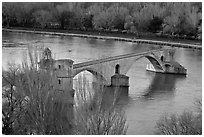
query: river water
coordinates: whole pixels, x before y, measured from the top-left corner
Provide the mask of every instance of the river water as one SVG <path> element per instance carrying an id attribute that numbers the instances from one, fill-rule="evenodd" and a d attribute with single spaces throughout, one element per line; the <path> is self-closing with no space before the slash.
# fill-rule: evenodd
<path id="1" fill-rule="evenodd" d="M 196 111 L 195 104 L 196 99 L 201 99 L 202 95 L 202 50 L 180 48 L 176 48 L 175 56 L 175 60 L 187 68 L 188 74 L 186 77 L 167 74 L 157 74 L 145 71 L 146 64 L 150 62 L 145 58 L 141 58 L 134 63 L 127 74 L 130 80 L 129 95 L 121 99 L 119 103 L 125 110 L 127 117 L 128 129 L 127 134 L 134 135 L 132 134 L 140 135 L 144 134 L 148 135 L 155 134 L 155 129 L 156 123 L 162 115 L 174 113 L 180 114 L 185 110 Z M 54 58 L 57 59 L 68 58 L 74 60 L 74 63 L 78 63 L 95 59 L 112 56 L 130 53 L 137 53 L 158 48 L 156 45 L 140 44 L 126 42 L 107 40 L 103 40 L 84 38 L 61 36 L 34 34 L 24 33 L 2 32 L 2 39 L 3 46 L 2 51 L 2 67 L 6 70 L 8 62 L 17 63 L 17 64 L 21 63 L 27 52 L 29 47 L 39 47 L 37 48 L 49 47 L 54 54 Z M 87 76 L 92 74 L 85 72 Z"/>

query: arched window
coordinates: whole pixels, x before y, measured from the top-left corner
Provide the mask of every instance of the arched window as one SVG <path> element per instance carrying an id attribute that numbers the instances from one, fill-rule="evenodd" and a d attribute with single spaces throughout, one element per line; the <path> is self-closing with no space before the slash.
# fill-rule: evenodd
<path id="1" fill-rule="evenodd" d="M 59 70 L 61 67 L 61 65 L 58 65 Z"/>
<path id="2" fill-rule="evenodd" d="M 164 61 L 164 56 L 162 54 L 161 59 L 161 61 Z"/>
<path id="3" fill-rule="evenodd" d="M 118 63 L 115 67 L 115 74 L 120 74 L 120 65 Z"/>
<path id="4" fill-rule="evenodd" d="M 58 82 L 59 86 L 61 84 L 61 80 L 59 78 Z"/>

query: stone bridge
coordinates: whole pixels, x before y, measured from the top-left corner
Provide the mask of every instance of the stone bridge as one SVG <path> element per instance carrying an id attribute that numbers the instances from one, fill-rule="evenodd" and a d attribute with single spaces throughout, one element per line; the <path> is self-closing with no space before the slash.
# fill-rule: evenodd
<path id="1" fill-rule="evenodd" d="M 129 77 L 126 76 L 126 74 L 133 64 L 139 59 L 144 57 L 148 59 L 152 65 L 156 72 L 165 72 L 165 63 L 163 62 L 170 62 L 173 58 L 172 49 L 166 48 L 168 49 L 162 49 L 152 50 L 144 52 L 138 53 L 132 53 L 110 57 L 95 60 L 74 64 L 74 61 L 69 59 L 62 59 L 56 60 L 52 59 L 52 55 L 50 50 L 47 47 L 43 53 L 43 57 L 40 61 L 39 64 L 39 68 L 49 70 L 56 80 L 54 85 L 57 85 L 57 91 L 58 91 L 55 96 L 61 101 L 62 101 L 64 97 L 64 100 L 68 100 L 68 96 L 73 97 L 74 95 L 73 84 L 73 80 L 76 75 L 83 71 L 88 71 L 98 78 L 102 79 L 105 85 L 128 87 L 129 87 Z"/>
<path id="2" fill-rule="evenodd" d="M 139 59 L 144 57 L 148 59 L 152 65 L 152 66 L 156 72 L 164 72 L 168 69 L 168 70 L 172 70 L 171 66 L 173 58 L 173 53 L 171 49 L 162 49 L 154 50 L 138 53 L 131 53 L 123 55 L 116 56 L 99 59 L 75 64 L 73 60 L 67 59 L 62 59 L 56 60 L 52 59 L 52 53 L 47 47 L 43 53 L 43 57 L 39 63 L 39 68 L 50 72 L 53 77 L 53 85 L 55 85 L 55 89 L 53 95 L 53 100 L 55 105 L 58 106 L 62 104 L 63 108 L 63 112 L 59 113 L 64 116 L 62 121 L 66 122 L 66 119 L 74 119 L 74 113 L 73 108 L 74 102 L 74 96 L 75 92 L 73 88 L 73 80 L 75 76 L 81 72 L 86 70 L 88 71 L 98 78 L 100 78 L 106 83 L 103 83 L 110 86 L 105 86 L 106 89 L 111 89 L 111 91 L 117 91 L 118 94 L 123 94 L 128 95 L 129 81 L 129 77 L 126 76 L 126 74 L 133 64 Z M 114 100 L 110 97 L 113 92 L 108 92 L 108 94 L 105 94 L 104 98 L 106 98 L 105 102 L 108 106 L 108 100 Z"/>
<path id="3" fill-rule="evenodd" d="M 75 76 L 81 72 L 86 70 L 93 74 L 93 75 L 97 77 L 101 77 L 104 80 L 105 84 L 110 85 L 111 83 L 111 76 L 118 74 L 126 75 L 126 74 L 133 64 L 139 59 L 144 57 L 148 59 L 157 71 L 161 71 L 161 72 L 165 70 L 163 60 L 162 62 L 161 57 L 165 60 L 170 59 L 165 56 L 165 55 L 168 51 L 166 50 L 161 49 L 157 50 L 153 50 L 145 52 L 139 53 L 133 53 L 122 55 L 104 58 L 86 62 L 75 64 L 73 64 L 72 77 L 74 77 Z"/>

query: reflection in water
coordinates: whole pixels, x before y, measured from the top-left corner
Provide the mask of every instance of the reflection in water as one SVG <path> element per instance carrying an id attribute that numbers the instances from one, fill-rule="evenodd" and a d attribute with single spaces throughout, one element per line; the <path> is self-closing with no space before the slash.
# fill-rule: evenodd
<path id="1" fill-rule="evenodd" d="M 103 96 L 102 101 L 103 106 L 105 107 L 109 106 L 115 102 L 117 105 L 118 106 L 122 107 L 127 105 L 129 103 L 128 88 L 129 87 L 118 87 L 106 86 L 102 86 L 104 87 L 100 89 L 103 89 L 99 92 L 103 92 Z M 97 88 L 93 88 L 97 90 L 99 89 Z M 98 84 L 94 84 L 92 85 L 96 85 Z M 94 86 L 97 87 L 99 86 Z"/>
<path id="2" fill-rule="evenodd" d="M 178 81 L 179 80 L 183 80 L 187 77 L 184 75 L 179 75 L 167 74 L 157 73 L 153 73 L 153 78 L 149 86 L 141 96 L 145 97 L 143 98 L 146 99 L 151 99 L 159 96 L 160 99 L 162 95 L 163 96 L 167 96 L 169 97 L 174 96 L 176 85 L 176 84 Z M 119 92 L 119 94 L 117 104 L 121 106 L 125 106 L 129 103 L 130 99 L 126 90 L 121 88 L 118 92 Z M 107 102 L 110 98 L 111 101 L 114 95 L 113 94 L 115 90 L 113 87 L 108 87 L 106 93 L 105 99 Z"/>
<path id="3" fill-rule="evenodd" d="M 97 40 L 95 39 L 87 39 L 87 42 L 92 46 L 97 45 L 96 42 L 97 44 Z"/>
<path id="4" fill-rule="evenodd" d="M 143 95 L 144 97 L 148 99 L 148 98 L 152 98 L 156 96 L 161 94 L 165 94 L 169 96 L 169 95 L 173 95 L 175 90 L 175 85 L 178 79 L 184 79 L 187 77 L 184 75 L 177 75 L 169 74 L 155 73 L 155 75 L 151 82 L 150 86 L 148 87 Z"/>

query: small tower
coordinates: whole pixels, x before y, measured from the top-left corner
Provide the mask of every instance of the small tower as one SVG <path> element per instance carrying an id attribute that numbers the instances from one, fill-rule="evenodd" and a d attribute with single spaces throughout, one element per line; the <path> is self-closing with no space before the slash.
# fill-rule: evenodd
<path id="1" fill-rule="evenodd" d="M 73 66 L 73 61 L 68 59 L 64 59 L 56 60 L 52 59 L 52 54 L 50 49 L 48 48 L 46 48 L 43 52 L 43 56 L 39 63 L 39 68 L 42 69 L 49 71 L 50 73 L 53 77 L 53 86 L 54 86 L 56 90 L 54 94 L 54 100 L 58 102 L 68 103 L 73 104 L 73 95 L 74 97 L 73 82 L 72 74 Z"/>
<path id="2" fill-rule="evenodd" d="M 49 71 L 52 76 L 52 84 L 54 87 L 54 93 L 51 95 L 53 96 L 54 108 L 52 109 L 56 110 L 53 112 L 57 119 L 61 123 L 65 123 L 61 125 L 66 125 L 72 121 L 74 117 L 73 110 L 74 97 L 73 82 L 72 72 L 73 68 L 73 61 L 68 59 L 64 59 L 56 60 L 52 59 L 52 54 L 50 49 L 48 48 L 46 48 L 43 52 L 43 56 L 39 63 L 39 68 L 44 70 Z M 71 127 L 67 128 L 69 129 L 73 128 Z M 69 130 L 66 131 L 69 132 Z"/>
<path id="3" fill-rule="evenodd" d="M 52 59 L 51 50 L 48 48 L 46 48 L 43 52 L 43 59 L 48 60 L 48 59 Z"/>
<path id="4" fill-rule="evenodd" d="M 55 60 L 55 62 L 53 68 L 53 73 L 56 79 L 55 82 L 56 90 L 54 94 L 54 102 L 59 106 L 63 107 L 58 115 L 62 115 L 61 116 L 63 119 L 62 123 L 63 122 L 64 122 L 66 126 L 67 123 L 65 122 L 70 122 L 73 120 L 74 116 L 73 108 L 74 100 L 74 94 L 75 92 L 73 88 L 73 79 L 72 75 L 73 65 L 73 61 L 68 59 L 61 59 L 59 60 Z M 55 107 L 58 108 L 60 107 Z"/>
<path id="5" fill-rule="evenodd" d="M 73 65 L 73 61 L 68 59 L 59 59 L 61 60 L 56 60 L 53 67 L 54 71 L 54 73 L 57 79 L 56 83 L 57 87 L 56 99 L 60 101 L 69 103 L 73 103 L 74 92 L 73 87 L 73 79 L 72 75 Z"/>
<path id="6" fill-rule="evenodd" d="M 41 69 L 52 70 L 53 68 L 54 63 L 54 59 L 52 58 L 52 54 L 50 49 L 48 48 L 46 48 L 43 52 L 43 56 L 39 63 L 37 64 L 39 64 L 39 68 Z"/>

